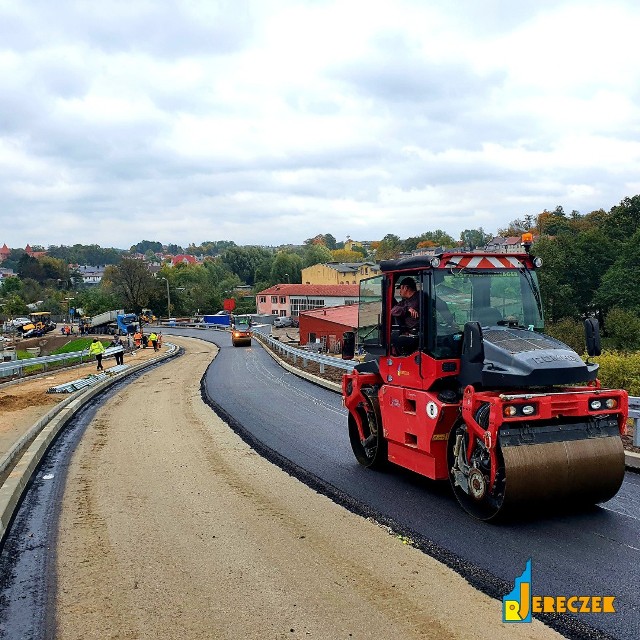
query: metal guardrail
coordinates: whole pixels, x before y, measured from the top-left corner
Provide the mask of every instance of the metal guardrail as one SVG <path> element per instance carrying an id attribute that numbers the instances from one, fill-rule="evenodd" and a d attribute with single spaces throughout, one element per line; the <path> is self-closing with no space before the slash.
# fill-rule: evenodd
<path id="1" fill-rule="evenodd" d="M 640 397 L 629 397 L 629 417 L 633 419 L 634 425 L 633 445 L 640 447 Z"/>
<path id="2" fill-rule="evenodd" d="M 61 354 L 16 360 L 9 361 L 0 363 L 0 377 L 4 377 L 8 375 L 17 375 L 21 378 L 24 374 L 25 367 L 42 366 L 46 372 L 48 365 L 56 363 L 79 358 L 81 363 L 93 357 L 89 355 L 88 349 L 80 351 L 72 352 Z M 121 351 L 124 347 L 109 347 L 103 352 L 103 357 L 107 357 L 113 355 L 117 352 Z"/>
<path id="3" fill-rule="evenodd" d="M 287 354 L 292 356 L 294 365 L 299 357 L 305 367 L 307 362 L 314 362 L 319 364 L 320 372 L 324 373 L 325 366 L 329 366 L 349 372 L 353 370 L 354 366 L 353 362 L 293 347 L 285 344 L 269 335 L 262 332 L 254 330 L 254 336 L 257 335 L 275 350 L 282 354 Z"/>
<path id="4" fill-rule="evenodd" d="M 324 373 L 325 366 L 330 366 L 341 369 L 348 372 L 352 371 L 354 367 L 354 363 L 329 356 L 318 354 L 293 347 L 285 344 L 266 333 L 271 330 L 271 325 L 266 325 L 262 327 L 253 327 L 254 336 L 258 336 L 278 352 L 291 355 L 294 365 L 299 357 L 305 366 L 307 361 L 319 363 L 320 368 L 320 372 Z M 633 446 L 640 446 L 640 397 L 629 397 L 629 417 L 634 420 L 634 427 Z M 229 331 L 230 327 L 223 327 L 202 323 L 186 325 L 189 327 L 202 328 L 209 328 L 219 330 Z"/>

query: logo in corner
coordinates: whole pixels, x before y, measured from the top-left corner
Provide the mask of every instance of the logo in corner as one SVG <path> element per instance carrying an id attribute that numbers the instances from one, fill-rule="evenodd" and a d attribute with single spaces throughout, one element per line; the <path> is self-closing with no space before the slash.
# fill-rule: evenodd
<path id="1" fill-rule="evenodd" d="M 514 623 L 531 623 L 531 558 L 526 562 L 526 567 L 523 573 L 515 579 L 514 588 L 510 593 L 503 597 L 503 622 Z"/>

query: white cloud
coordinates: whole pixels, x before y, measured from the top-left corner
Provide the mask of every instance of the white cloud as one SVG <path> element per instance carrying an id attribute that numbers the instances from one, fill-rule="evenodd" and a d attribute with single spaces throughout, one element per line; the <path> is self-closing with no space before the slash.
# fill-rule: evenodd
<path id="1" fill-rule="evenodd" d="M 637 191 L 640 159 L 637 55 L 634 40 L 640 24 L 640 9 L 631 1 L 540 0 L 537 4 L 478 1 L 360 0 L 228 0 L 155 3 L 150 0 L 96 4 L 30 2 L 23 4 L 0 0 L 0 90 L 3 96 L 3 118 L 0 122 L 0 242 L 13 246 L 82 242 L 127 247 L 144 238 L 183 244 L 229 238 L 240 244 L 299 242 L 318 233 L 373 240 L 392 232 L 405 237 L 440 227 L 456 237 L 462 229 L 481 226 L 492 232 L 518 217 L 562 205 L 566 211 L 608 209 Z"/>

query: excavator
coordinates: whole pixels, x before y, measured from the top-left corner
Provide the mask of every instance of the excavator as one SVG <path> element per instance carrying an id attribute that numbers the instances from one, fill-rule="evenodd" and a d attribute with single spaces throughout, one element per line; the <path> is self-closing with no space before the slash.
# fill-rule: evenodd
<path id="1" fill-rule="evenodd" d="M 434 480 L 449 480 L 458 503 L 473 517 L 487 521 L 541 505 L 593 504 L 610 500 L 621 487 L 625 469 L 622 439 L 628 415 L 627 391 L 603 388 L 597 376 L 599 366 L 589 359 L 600 354 L 600 334 L 596 318 L 585 319 L 587 361 L 568 346 L 544 332 L 542 299 L 536 271 L 543 261 L 531 254 L 532 237 L 525 233 L 522 253 L 506 254 L 446 250 L 436 255 L 413 256 L 380 262 L 381 274 L 360 283 L 358 327 L 343 336 L 343 358 L 350 359 L 356 348 L 367 355 L 342 381 L 343 402 L 348 411 L 348 429 L 351 446 L 358 463 L 375 470 L 392 463 Z M 398 287 L 409 277 L 418 321 L 401 325 L 396 311 Z"/>

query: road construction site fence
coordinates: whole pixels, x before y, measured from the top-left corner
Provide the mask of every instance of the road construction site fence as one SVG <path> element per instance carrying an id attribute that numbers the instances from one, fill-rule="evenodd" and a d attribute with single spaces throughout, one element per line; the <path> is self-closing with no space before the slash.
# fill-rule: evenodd
<path id="1" fill-rule="evenodd" d="M 51 365 L 53 365 L 75 360 L 81 363 L 89 361 L 93 358 L 87 350 L 59 354 L 18 360 L 13 360 L 0 363 L 0 378 L 10 376 L 17 376 L 21 379 L 25 374 L 25 369 L 41 367 L 45 373 Z M 123 347 L 109 347 L 103 352 L 103 357 L 108 357 L 123 350 Z"/>

